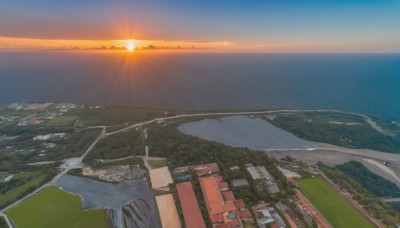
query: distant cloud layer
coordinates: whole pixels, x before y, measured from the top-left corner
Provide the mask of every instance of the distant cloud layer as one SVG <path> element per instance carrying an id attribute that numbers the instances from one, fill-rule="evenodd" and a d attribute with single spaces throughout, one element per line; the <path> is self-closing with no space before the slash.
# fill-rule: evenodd
<path id="1" fill-rule="evenodd" d="M 9 42 L 5 43 L 5 37 L 13 38 L 18 43 L 18 38 L 26 38 L 32 40 L 49 40 L 50 44 L 63 39 L 66 46 L 72 40 L 88 40 L 94 43 L 128 39 L 143 40 L 161 40 L 169 42 L 183 41 L 189 43 L 198 43 L 211 44 L 225 50 L 248 51 L 337 51 L 400 52 L 400 1 L 363 1 L 359 0 L 345 1 L 317 1 L 313 0 L 299 1 L 240 1 L 236 0 L 206 1 L 181 1 L 177 0 L 165 1 L 120 0 L 112 1 L 100 0 L 96 1 L 82 0 L 59 1 L 41 0 L 2 0 L 0 4 L 0 35 L 3 39 L 0 46 L 18 46 Z"/>

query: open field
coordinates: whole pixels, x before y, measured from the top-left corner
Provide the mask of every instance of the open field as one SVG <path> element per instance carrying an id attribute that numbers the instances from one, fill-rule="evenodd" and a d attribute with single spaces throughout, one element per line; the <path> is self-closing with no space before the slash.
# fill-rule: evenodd
<path id="1" fill-rule="evenodd" d="M 309 178 L 303 179 L 296 180 L 301 188 L 304 195 L 318 210 L 328 221 L 333 227 L 361 227 L 365 228 L 370 227 L 375 227 L 360 213 L 347 201 L 339 195 L 324 181 L 320 178 Z"/>
<path id="2" fill-rule="evenodd" d="M 153 119 L 159 117 L 165 117 L 165 112 L 160 110 L 144 109 L 138 108 L 118 107 L 96 108 L 89 108 L 84 108 L 71 110 L 71 114 L 75 115 L 80 116 L 80 120 L 78 124 L 81 127 L 97 125 L 122 125 L 121 127 L 127 123 L 131 124 L 144 121 Z"/>
<path id="3" fill-rule="evenodd" d="M 79 116 L 64 115 L 63 116 L 59 116 L 44 123 L 45 126 L 70 126 L 74 124 L 78 117 Z"/>
<path id="4" fill-rule="evenodd" d="M 149 159 L 148 163 L 152 166 L 157 168 L 158 167 L 162 167 L 167 166 L 167 160 L 151 160 Z"/>
<path id="5" fill-rule="evenodd" d="M 46 188 L 20 205 L 6 212 L 6 213 L 19 228 L 32 227 L 43 227 L 41 228 L 50 227 L 66 228 L 73 227 L 102 227 L 107 228 L 108 226 L 105 210 L 101 210 L 83 211 L 81 208 L 81 204 L 80 197 L 65 192 L 55 187 L 51 186 L 51 187 Z"/>
<path id="6" fill-rule="evenodd" d="M 22 181 L 26 179 L 31 179 L 29 180 L 23 184 L 8 191 L 3 194 L 0 194 L 0 208 L 2 208 L 8 204 L 8 202 L 13 202 L 19 198 L 26 194 L 26 192 L 30 189 L 35 188 L 39 185 L 47 178 L 46 174 L 41 174 L 38 172 L 25 172 L 27 173 L 22 173 L 15 176 L 14 178 L 17 179 L 21 179 Z"/>

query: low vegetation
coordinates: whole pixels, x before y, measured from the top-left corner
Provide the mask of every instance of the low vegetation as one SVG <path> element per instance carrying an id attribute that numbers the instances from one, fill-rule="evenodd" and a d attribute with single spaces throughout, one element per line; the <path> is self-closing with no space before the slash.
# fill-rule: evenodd
<path id="1" fill-rule="evenodd" d="M 9 182 L 1 183 L 0 192 L 1 190 L 0 199 L 0 209 L 8 205 L 27 194 L 33 191 L 38 187 L 50 180 L 55 174 L 55 170 L 47 170 L 42 172 L 37 171 L 18 174 L 11 180 Z"/>
<path id="2" fill-rule="evenodd" d="M 9 228 L 7 224 L 7 223 L 3 217 L 0 217 L 0 228 Z"/>
<path id="3" fill-rule="evenodd" d="M 124 157 L 132 155 L 140 154 L 144 154 L 145 149 L 143 143 L 142 131 L 133 129 L 127 132 L 111 135 L 105 138 L 98 142 L 98 143 L 88 156 L 84 159 L 87 161 L 93 160 L 95 158 L 111 159 Z"/>
<path id="4" fill-rule="evenodd" d="M 20 205 L 7 211 L 6 213 L 13 221 L 17 227 L 36 227 L 49 228 L 53 227 L 64 228 L 74 227 L 78 228 L 94 227 L 103 228 L 101 227 L 107 228 L 108 224 L 105 211 L 103 210 L 97 210 L 83 211 L 81 208 L 81 201 L 79 196 L 69 194 L 55 187 L 51 186 L 51 187 L 46 188 Z"/>
<path id="5" fill-rule="evenodd" d="M 388 205 L 394 210 L 399 213 L 400 213 L 400 202 L 387 202 Z"/>
<path id="6" fill-rule="evenodd" d="M 379 197 L 390 197 L 394 198 L 396 197 L 400 197 L 400 188 L 394 183 L 370 171 L 362 164 L 358 162 L 353 161 L 337 166 L 337 168 L 347 175 L 352 178 L 359 183 L 366 189 L 375 195 Z"/>
<path id="7" fill-rule="evenodd" d="M 162 167 L 167 166 L 167 160 L 149 160 L 148 162 L 151 166 L 156 167 Z"/>
<path id="8" fill-rule="evenodd" d="M 361 227 L 365 228 L 370 227 L 374 227 L 365 217 L 352 206 L 350 202 L 349 202 L 343 198 L 323 180 L 319 177 L 315 178 L 300 179 L 297 181 L 302 190 L 302 192 L 307 198 L 318 210 L 328 221 L 333 227 Z"/>
<path id="9" fill-rule="evenodd" d="M 44 123 L 43 126 L 50 126 L 54 127 L 59 126 L 69 126 L 73 125 L 78 118 L 78 116 L 72 115 L 61 115 L 63 116 L 59 116 Z"/>
<path id="10" fill-rule="evenodd" d="M 362 117 L 349 114 L 326 112 L 322 113 L 314 112 L 308 113 L 299 113 L 279 115 L 273 120 L 266 119 L 271 123 L 278 127 L 293 133 L 298 136 L 305 139 L 318 142 L 329 143 L 335 145 L 351 148 L 359 148 L 370 149 L 393 153 L 400 153 L 400 136 L 397 134 L 390 134 L 392 135 L 383 134 L 370 126 Z M 379 118 L 379 124 L 386 128 L 389 128 L 391 132 L 395 133 L 400 131 L 400 127 L 388 121 Z"/>
<path id="11" fill-rule="evenodd" d="M 106 126 L 114 125 L 118 125 L 122 127 L 127 124 L 132 124 L 149 120 L 159 117 L 163 117 L 167 115 L 173 115 L 173 112 L 165 112 L 160 110 L 144 109 L 135 108 L 119 107 L 113 107 L 101 108 L 103 107 L 96 108 L 85 107 L 77 109 L 71 111 L 71 115 L 76 115 L 80 117 L 80 119 L 78 123 L 78 127 L 85 127 L 99 125 L 108 125 Z"/>

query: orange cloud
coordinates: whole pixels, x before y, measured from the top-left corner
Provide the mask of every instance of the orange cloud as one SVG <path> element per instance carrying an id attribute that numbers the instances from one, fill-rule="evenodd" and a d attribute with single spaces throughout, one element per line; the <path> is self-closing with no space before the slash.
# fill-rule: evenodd
<path id="1" fill-rule="evenodd" d="M 83 49 L 95 49 L 126 48 L 128 45 L 135 46 L 137 50 L 144 49 L 213 49 L 224 48 L 233 45 L 231 42 L 203 42 L 181 41 L 152 40 L 138 40 L 132 39 L 110 40 L 79 40 L 57 39 L 45 39 L 29 38 L 7 37 L 0 37 L 0 49 L 76 49 L 74 48 Z"/>

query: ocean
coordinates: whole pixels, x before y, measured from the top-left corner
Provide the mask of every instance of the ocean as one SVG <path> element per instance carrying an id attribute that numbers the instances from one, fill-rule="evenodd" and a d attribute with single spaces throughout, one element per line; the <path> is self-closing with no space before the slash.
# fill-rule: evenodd
<path id="1" fill-rule="evenodd" d="M 250 110 L 267 109 L 338 109 L 383 117 L 394 120 L 400 120 L 400 54 L 233 54 L 211 53 L 169 53 L 127 52 L 39 51 L 0 51 L 0 103 L 7 103 L 23 101 L 42 102 L 68 102 L 109 106 L 120 106 L 143 107 L 162 109 L 195 109 L 199 110 L 224 109 L 246 109 Z"/>

